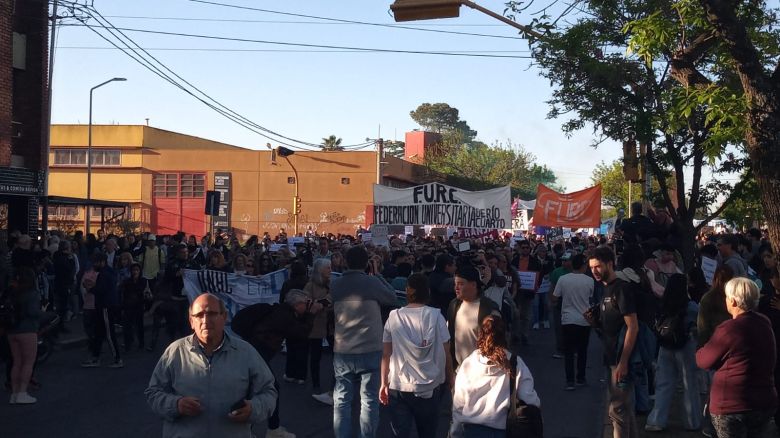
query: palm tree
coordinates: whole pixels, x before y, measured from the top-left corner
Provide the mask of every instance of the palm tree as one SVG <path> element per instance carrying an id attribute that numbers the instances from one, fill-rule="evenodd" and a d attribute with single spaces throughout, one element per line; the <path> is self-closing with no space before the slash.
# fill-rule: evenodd
<path id="1" fill-rule="evenodd" d="M 324 140 L 320 146 L 323 151 L 342 151 L 345 149 L 341 145 L 342 139 L 338 138 L 334 135 L 330 135 L 329 137 L 321 139 Z"/>

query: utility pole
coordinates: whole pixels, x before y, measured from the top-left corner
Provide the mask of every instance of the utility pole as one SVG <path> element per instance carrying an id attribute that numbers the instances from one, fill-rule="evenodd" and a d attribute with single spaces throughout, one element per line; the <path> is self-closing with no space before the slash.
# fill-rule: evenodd
<path id="1" fill-rule="evenodd" d="M 381 170 L 382 165 L 382 161 L 384 154 L 384 141 L 382 138 L 378 138 L 375 143 L 377 148 L 377 178 L 376 185 L 382 185 L 382 179 L 383 181 Z"/>
<path id="2" fill-rule="evenodd" d="M 43 184 L 42 222 L 41 227 L 45 234 L 48 230 L 48 196 L 49 192 L 48 188 L 49 174 L 49 159 L 51 143 L 50 139 L 51 133 L 52 105 L 52 94 L 54 63 L 54 56 L 56 40 L 56 33 L 58 2 L 54 0 L 51 21 L 51 26 L 48 71 L 47 96 L 47 122 L 43 134 L 43 140 L 46 147 L 45 157 L 43 157 L 41 168 L 44 173 Z"/>

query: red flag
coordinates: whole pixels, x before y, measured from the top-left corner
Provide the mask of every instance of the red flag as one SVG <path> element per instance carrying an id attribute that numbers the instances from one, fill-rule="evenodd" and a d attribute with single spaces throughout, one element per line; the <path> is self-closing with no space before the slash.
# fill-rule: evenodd
<path id="1" fill-rule="evenodd" d="M 576 192 L 567 194 L 560 194 L 539 183 L 537 194 L 537 200 L 533 218 L 536 226 L 577 228 L 588 227 L 599 227 L 601 222 L 601 189 L 600 185 Z"/>

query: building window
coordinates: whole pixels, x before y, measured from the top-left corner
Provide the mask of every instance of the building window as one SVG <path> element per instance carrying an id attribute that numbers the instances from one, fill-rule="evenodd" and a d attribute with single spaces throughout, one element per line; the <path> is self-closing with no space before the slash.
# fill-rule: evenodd
<path id="1" fill-rule="evenodd" d="M 82 166 L 86 165 L 86 150 L 80 149 L 55 149 L 55 156 L 54 165 L 77 165 Z"/>
<path id="2" fill-rule="evenodd" d="M 178 194 L 178 174 L 156 174 L 153 181 L 154 191 L 154 196 L 158 198 L 176 198 Z"/>
<path id="3" fill-rule="evenodd" d="M 205 191 L 205 174 L 181 174 L 181 196 L 187 198 L 200 198 L 204 197 Z"/>
<path id="4" fill-rule="evenodd" d="M 54 165 L 86 166 L 87 150 L 83 149 L 54 149 Z M 121 151 L 117 150 L 93 150 L 91 154 L 92 166 L 120 166 Z"/>
<path id="5" fill-rule="evenodd" d="M 287 181 L 289 185 L 290 184 L 295 184 L 295 177 L 288 177 Z"/>
<path id="6" fill-rule="evenodd" d="M 48 206 L 48 212 L 49 216 L 66 219 L 78 219 L 78 207 L 66 206 Z"/>
<path id="7" fill-rule="evenodd" d="M 124 208 L 118 207 L 105 207 L 104 212 L 104 219 L 110 219 L 119 217 L 124 214 L 125 211 Z M 92 206 L 91 209 L 90 216 L 94 218 L 100 218 L 101 214 L 101 207 Z"/>
<path id="8" fill-rule="evenodd" d="M 346 177 L 342 178 L 341 179 L 341 183 L 342 185 L 346 185 L 350 184 L 350 178 Z"/>
<path id="9" fill-rule="evenodd" d="M 91 156 L 92 154 L 92 166 L 120 166 L 120 150 L 93 150 Z"/>

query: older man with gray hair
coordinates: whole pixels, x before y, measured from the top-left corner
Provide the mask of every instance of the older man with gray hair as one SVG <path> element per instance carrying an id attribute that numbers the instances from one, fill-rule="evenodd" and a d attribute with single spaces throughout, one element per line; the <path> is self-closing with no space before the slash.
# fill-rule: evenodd
<path id="1" fill-rule="evenodd" d="M 224 302 L 214 295 L 205 293 L 195 299 L 189 309 L 189 320 L 194 334 L 173 342 L 165 351 L 158 362 L 145 393 L 148 403 L 154 412 L 163 419 L 163 437 L 253 437 L 251 425 L 264 421 L 273 410 L 277 397 L 273 375 L 258 353 L 246 342 L 225 332 L 227 313 Z"/>
<path id="2" fill-rule="evenodd" d="M 742 277 L 731 279 L 725 286 L 726 308 L 733 318 L 720 324 L 710 339 L 696 354 L 696 361 L 699 368 L 715 370 L 710 393 L 710 411 L 718 437 L 761 437 L 777 407 L 777 395 L 773 378 L 777 353 L 774 334 L 769 319 L 755 311 L 759 301 L 759 289 L 752 280 Z"/>

